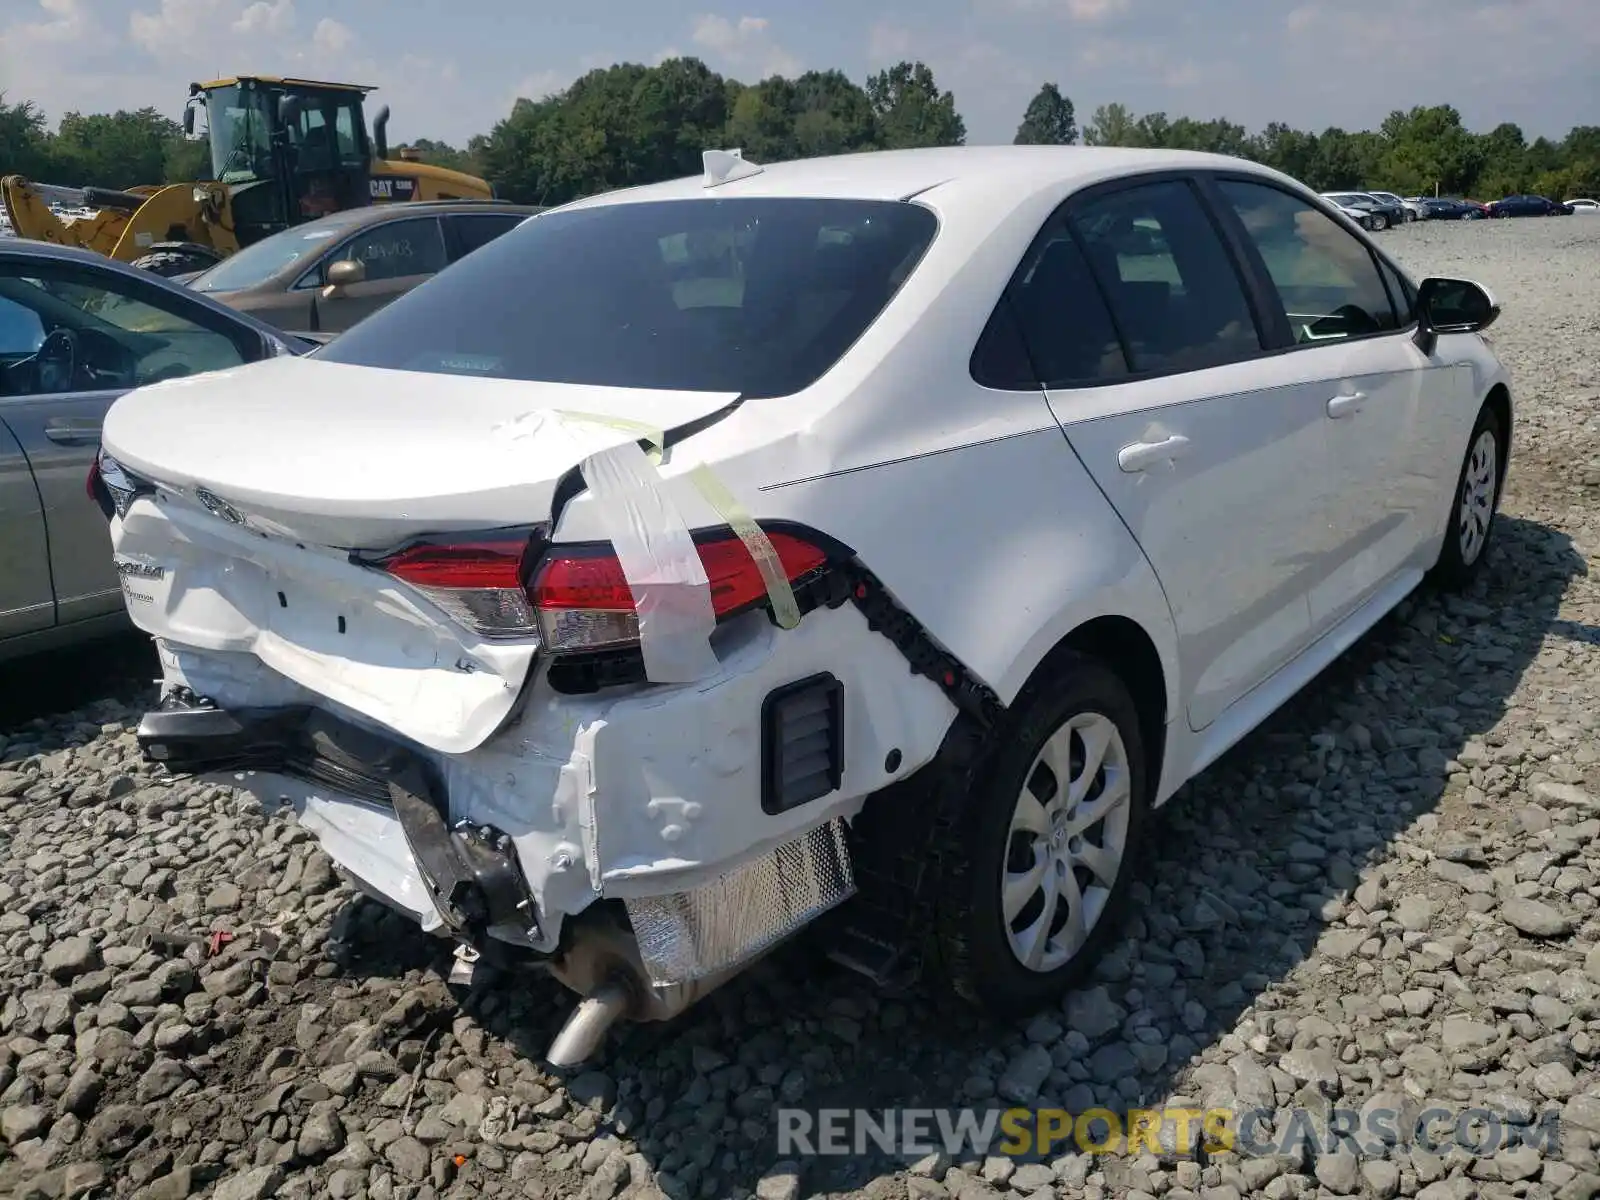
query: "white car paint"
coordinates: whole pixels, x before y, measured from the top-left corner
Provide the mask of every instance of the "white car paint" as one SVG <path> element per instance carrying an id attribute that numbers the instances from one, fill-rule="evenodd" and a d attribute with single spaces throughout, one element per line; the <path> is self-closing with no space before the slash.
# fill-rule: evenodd
<path id="1" fill-rule="evenodd" d="M 1600 214 L 1600 200 L 1585 198 L 1568 199 L 1564 203 L 1573 209 L 1574 214 Z"/>
<path id="2" fill-rule="evenodd" d="M 709 190 L 699 177 L 588 198 L 560 211 L 727 197 L 830 197 L 908 201 L 936 214 L 939 233 L 883 312 L 813 385 L 779 400 L 747 400 L 667 449 L 656 498 L 693 530 L 724 522 L 691 475 L 704 462 L 758 520 L 797 522 L 842 541 L 972 677 L 1009 705 L 1061 639 L 1100 617 L 1132 622 L 1152 644 L 1164 679 L 1167 737 L 1153 800 L 1160 804 L 1307 682 L 1414 586 L 1439 553 L 1462 455 L 1481 404 L 1507 375 L 1477 334 L 1443 334 L 1426 353 L 1408 331 L 1284 350 L 1221 366 L 1080 389 L 1002 391 L 974 382 L 968 364 L 997 300 L 1047 218 L 1086 187 L 1163 172 L 1220 172 L 1268 183 L 1326 214 L 1332 207 L 1286 176 L 1243 160 L 1182 152 L 999 146 L 877 153 L 779 164 Z M 347 549 L 384 550 L 406 535 L 548 520 L 558 480 L 589 454 L 637 435 L 597 426 L 575 435 L 551 411 L 600 413 L 672 431 L 729 409 L 729 395 L 524 383 L 349 366 L 309 357 L 146 389 L 122 399 L 105 422 L 105 454 L 160 486 L 111 522 L 118 557 L 162 572 L 129 585 L 130 615 L 161 644 L 167 688 L 184 685 L 224 706 L 312 703 L 421 747 L 446 779 L 453 816 L 507 828 L 545 920 L 540 950 L 595 899 L 664 894 L 690 888 L 831 817 L 855 817 L 874 794 L 933 760 L 958 710 L 851 606 L 813 611 L 791 630 L 749 614 L 718 629 L 716 674 L 690 684 L 634 684 L 579 697 L 552 691 L 537 638 L 481 639 L 415 592 L 347 559 Z M 771 688 L 824 669 L 845 683 L 847 768 L 835 793 L 775 817 L 759 809 L 759 708 Z M 334 788 L 276 777 L 256 785 L 294 798 L 332 855 L 431 928 L 439 925 L 394 820 Z M 605 539 L 611 518 L 592 492 L 578 490 L 562 507 L 550 536 L 557 545 Z M 209 490 L 249 518 L 247 526 L 214 519 L 196 492 Z"/>

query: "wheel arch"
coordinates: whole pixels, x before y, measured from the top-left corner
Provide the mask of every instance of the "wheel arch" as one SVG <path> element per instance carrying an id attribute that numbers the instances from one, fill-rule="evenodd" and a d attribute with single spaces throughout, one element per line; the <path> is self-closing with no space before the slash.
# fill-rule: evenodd
<path id="1" fill-rule="evenodd" d="M 1498 486 L 1503 488 L 1509 466 L 1513 435 L 1514 413 L 1509 387 L 1502 381 L 1497 381 L 1488 391 L 1484 403 L 1496 417 L 1500 425 L 1505 443 L 1504 451 L 1500 457 Z"/>
<path id="2" fill-rule="evenodd" d="M 1176 671 L 1169 669 L 1155 640 L 1141 623 L 1123 614 L 1104 614 L 1081 622 L 1060 638 L 1031 671 L 1020 693 L 1025 696 L 1039 681 L 1066 667 L 1074 656 L 1092 657 L 1110 669 L 1128 689 L 1137 712 L 1152 787 L 1161 779 L 1165 763 L 1167 722 L 1176 702 Z"/>

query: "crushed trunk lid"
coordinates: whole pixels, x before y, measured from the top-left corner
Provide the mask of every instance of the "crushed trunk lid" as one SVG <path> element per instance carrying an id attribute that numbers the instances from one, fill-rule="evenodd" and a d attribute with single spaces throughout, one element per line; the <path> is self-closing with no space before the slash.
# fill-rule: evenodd
<path id="1" fill-rule="evenodd" d="M 588 455 L 637 437 L 637 423 L 666 434 L 730 406 L 736 396 L 511 381 L 364 368 L 295 358 L 161 384 L 130 393 L 113 406 L 104 424 L 103 451 L 124 469 L 158 486 L 158 495 L 136 500 L 111 530 L 128 607 L 134 623 L 157 638 L 227 654 L 246 653 L 300 686 L 435 751 L 460 754 L 482 745 L 509 713 L 537 653 L 537 639 L 488 639 L 452 621 L 397 579 L 351 561 L 349 551 L 383 551 L 419 536 L 546 525 L 559 481 Z"/>

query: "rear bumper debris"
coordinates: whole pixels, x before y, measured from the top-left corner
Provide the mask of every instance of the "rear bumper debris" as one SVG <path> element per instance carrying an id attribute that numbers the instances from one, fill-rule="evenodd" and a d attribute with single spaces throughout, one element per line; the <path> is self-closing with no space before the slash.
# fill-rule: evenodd
<path id="1" fill-rule="evenodd" d="M 488 938 L 534 947 L 543 941 L 535 902 L 507 834 L 490 825 L 451 819 L 426 761 L 404 747 L 307 705 L 273 709 L 224 710 L 188 693 L 170 693 L 160 708 L 143 716 L 136 737 L 146 756 L 176 772 L 255 771 L 339 786 L 354 801 L 389 808 L 401 831 L 416 876 L 444 928 L 467 944 L 479 944 Z M 384 890 L 360 870 L 363 864 L 349 864 L 369 890 Z"/>

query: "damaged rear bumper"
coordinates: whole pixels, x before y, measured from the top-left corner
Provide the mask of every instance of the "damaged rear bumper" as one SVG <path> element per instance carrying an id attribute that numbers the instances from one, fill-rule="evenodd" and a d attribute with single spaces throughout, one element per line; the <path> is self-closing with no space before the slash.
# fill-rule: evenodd
<path id="1" fill-rule="evenodd" d="M 226 710 L 181 693 L 169 695 L 160 709 L 144 715 L 136 735 L 144 755 L 177 773 L 256 771 L 332 786 L 371 808 L 361 851 L 340 856 L 347 860 L 374 857 L 379 871 L 352 869 L 366 889 L 418 916 L 409 886 L 383 885 L 413 873 L 438 923 L 461 941 L 478 946 L 491 939 L 537 948 L 544 940 L 531 887 L 518 862 L 509 834 L 491 825 L 451 819 L 441 786 L 428 762 L 404 746 L 310 706 Z M 408 862 L 393 852 L 395 838 L 383 836 L 388 825 L 398 825 Z M 388 844 L 390 854 L 370 852 Z"/>
<path id="2" fill-rule="evenodd" d="M 628 994 L 624 1012 L 649 1020 L 669 1017 L 854 893 L 855 882 L 842 819 L 833 818 L 734 863 L 694 886 L 653 894 L 630 894 L 616 904 L 573 913 L 545 909 L 519 857 L 518 839 L 494 825 L 452 814 L 445 787 L 429 759 L 392 739 L 310 705 L 225 708 L 178 688 L 141 720 L 136 736 L 145 756 L 177 774 L 251 774 L 302 786 L 287 793 L 326 851 L 363 890 L 417 920 L 423 928 L 480 950 L 505 942 L 532 951 L 558 977 L 585 996 L 619 986 Z"/>

